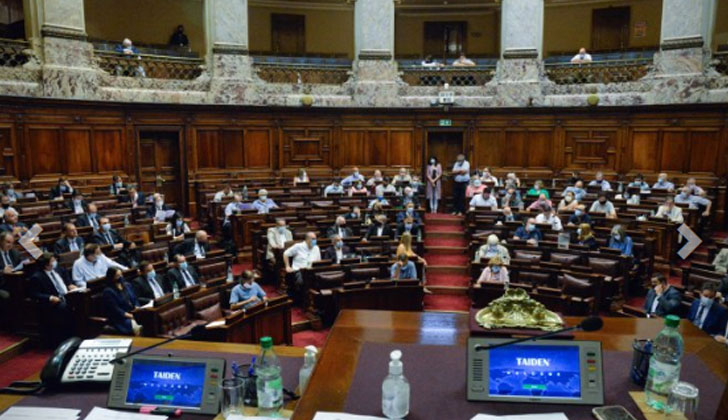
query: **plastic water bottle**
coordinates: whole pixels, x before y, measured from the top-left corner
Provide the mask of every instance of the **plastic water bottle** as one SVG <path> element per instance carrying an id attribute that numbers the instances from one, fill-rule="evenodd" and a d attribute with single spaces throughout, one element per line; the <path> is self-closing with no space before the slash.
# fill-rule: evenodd
<path id="1" fill-rule="evenodd" d="M 683 354 L 683 339 L 677 328 L 680 322 L 680 318 L 674 315 L 668 315 L 665 320 L 665 326 L 656 337 L 653 343 L 653 353 L 650 361 L 645 390 L 647 404 L 660 412 L 665 409 L 668 396 L 672 387 L 679 379 L 681 364 L 680 360 Z"/>
<path id="2" fill-rule="evenodd" d="M 244 202 L 248 200 L 248 187 L 246 186 L 244 186 L 242 192 Z"/>
<path id="3" fill-rule="evenodd" d="M 172 281 L 172 287 L 173 295 L 174 299 L 179 299 L 180 295 L 180 293 L 178 285 L 176 281 Z"/>
<path id="4" fill-rule="evenodd" d="M 316 362 L 316 358 L 317 350 L 315 346 L 311 345 L 305 347 L 304 363 L 299 372 L 299 395 L 302 396 L 306 388 Z"/>
<path id="5" fill-rule="evenodd" d="M 233 270 L 232 265 L 228 265 L 227 271 L 226 282 L 228 283 L 232 283 L 234 280 Z"/>
<path id="6" fill-rule="evenodd" d="M 410 398 L 410 386 L 403 374 L 403 365 L 401 361 L 402 354 L 400 350 L 395 350 L 390 353 L 389 373 L 382 383 L 382 406 L 383 414 L 389 419 L 403 419 L 409 414 Z"/>
<path id="7" fill-rule="evenodd" d="M 282 407 L 283 401 L 283 387 L 281 375 L 281 369 L 279 361 L 273 350 L 273 341 L 271 337 L 261 337 L 261 354 L 257 359 L 255 365 L 255 373 L 257 377 L 256 385 L 257 391 L 258 409 L 259 407 L 258 415 L 262 417 L 275 417 Z"/>

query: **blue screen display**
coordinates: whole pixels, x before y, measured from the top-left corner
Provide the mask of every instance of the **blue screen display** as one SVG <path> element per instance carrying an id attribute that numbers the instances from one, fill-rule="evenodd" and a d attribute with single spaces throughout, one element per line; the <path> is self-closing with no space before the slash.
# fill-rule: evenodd
<path id="1" fill-rule="evenodd" d="M 206 367 L 205 363 L 191 363 L 185 362 L 136 359 L 133 362 L 126 401 L 128 404 L 143 405 L 166 406 L 185 408 L 199 408 L 202 401 Z"/>
<path id="2" fill-rule="evenodd" d="M 489 357 L 489 392 L 490 396 L 509 397 L 528 397 L 577 399 L 581 397 L 580 354 L 578 346 L 513 345 L 491 350 Z"/>

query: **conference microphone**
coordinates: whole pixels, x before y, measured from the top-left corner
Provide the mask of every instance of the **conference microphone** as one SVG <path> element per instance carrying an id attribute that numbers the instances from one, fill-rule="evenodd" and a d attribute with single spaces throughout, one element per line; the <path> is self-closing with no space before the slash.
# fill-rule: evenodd
<path id="1" fill-rule="evenodd" d="M 168 339 L 144 348 L 123 355 L 109 361 L 109 363 L 116 364 L 123 364 L 126 358 L 146 352 L 150 350 L 164 345 L 177 340 L 186 339 L 203 339 L 206 335 L 207 327 L 209 324 L 199 325 L 192 328 L 188 333 L 172 337 Z"/>
<path id="2" fill-rule="evenodd" d="M 492 345 L 477 345 L 473 347 L 475 351 L 489 350 L 519 343 L 538 340 L 547 338 L 566 332 L 578 330 L 588 332 L 600 330 L 603 326 L 603 320 L 597 316 L 592 316 L 585 319 L 578 325 L 533 336 L 518 339 Z"/>

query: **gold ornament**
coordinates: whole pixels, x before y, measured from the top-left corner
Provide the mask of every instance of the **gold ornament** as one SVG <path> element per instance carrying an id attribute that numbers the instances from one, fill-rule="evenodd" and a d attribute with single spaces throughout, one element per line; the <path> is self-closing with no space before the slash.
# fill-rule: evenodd
<path id="1" fill-rule="evenodd" d="M 557 330 L 563 327 L 564 321 L 555 313 L 546 309 L 544 305 L 532 299 L 525 290 L 517 288 L 506 289 L 503 296 L 493 301 L 486 307 L 477 312 L 475 319 L 481 326 L 487 329 L 500 328 L 518 328 L 539 329 L 547 331 Z"/>
<path id="2" fill-rule="evenodd" d="M 305 95 L 300 98 L 300 101 L 302 105 L 308 107 L 312 106 L 314 99 L 313 97 L 309 95 Z"/>

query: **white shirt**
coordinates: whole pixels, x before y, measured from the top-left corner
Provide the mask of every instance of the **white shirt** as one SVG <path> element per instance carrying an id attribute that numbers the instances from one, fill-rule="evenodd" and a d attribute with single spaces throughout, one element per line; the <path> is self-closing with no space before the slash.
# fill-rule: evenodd
<path id="1" fill-rule="evenodd" d="M 200 246 L 198 242 L 195 239 L 194 246 L 194 252 L 193 250 L 194 255 L 198 258 L 205 258 L 206 254 L 204 247 Z"/>
<path id="2" fill-rule="evenodd" d="M 128 268 L 110 259 L 106 255 L 102 254 L 97 257 L 96 263 L 92 263 L 84 257 L 82 256 L 74 262 L 72 270 L 72 278 L 74 283 L 81 288 L 85 288 L 88 281 L 99 278 L 104 277 L 109 267 L 115 267 L 124 271 L 128 269 Z"/>
<path id="3" fill-rule="evenodd" d="M 666 217 L 670 221 L 676 223 L 683 223 L 684 220 L 681 208 L 677 206 L 673 206 L 671 210 L 667 210 L 667 207 L 663 205 L 659 206 L 659 207 L 655 217 Z"/>
<path id="4" fill-rule="evenodd" d="M 578 54 L 574 56 L 571 60 L 572 64 L 574 62 L 590 62 L 592 61 L 592 57 L 589 53 L 586 53 L 582 54 Z"/>
<path id="5" fill-rule="evenodd" d="M 85 212 L 84 208 L 83 207 L 82 202 L 78 202 L 73 201 L 74 210 L 74 214 L 81 214 Z"/>
<path id="6" fill-rule="evenodd" d="M 656 295 L 653 301 L 653 302 L 652 306 L 650 310 L 650 314 L 654 314 L 657 310 L 657 308 L 659 304 L 659 299 L 661 296 Z"/>
<path id="7" fill-rule="evenodd" d="M 454 178 L 455 182 L 470 182 L 470 164 L 466 159 L 462 163 L 458 161 L 454 164 L 453 168 L 453 172 L 462 170 L 466 172 L 463 173 L 458 173 Z"/>
<path id="8" fill-rule="evenodd" d="M 313 248 L 309 248 L 305 241 L 294 244 L 284 252 L 284 255 L 290 259 L 292 258 L 291 266 L 295 272 L 303 268 L 310 268 L 313 262 L 321 260 L 320 250 L 318 246 L 314 246 Z"/>
<path id="9" fill-rule="evenodd" d="M 535 217 L 536 223 L 543 223 L 552 225 L 552 230 L 559 231 L 563 230 L 562 222 L 559 217 L 553 215 L 549 215 L 549 217 L 545 217 L 543 213 L 540 214 Z"/>
<path id="10" fill-rule="evenodd" d="M 470 207 L 489 207 L 497 210 L 498 206 L 496 198 L 491 194 L 488 199 L 485 199 L 482 194 L 476 194 L 471 200 L 469 204 Z"/>
<path id="11" fill-rule="evenodd" d="M 233 193 L 232 189 L 229 193 L 225 193 L 224 190 L 220 190 L 222 191 L 219 191 L 214 195 L 213 200 L 215 202 L 221 202 L 223 198 L 233 197 Z"/>
<path id="12" fill-rule="evenodd" d="M 602 179 L 601 184 L 597 180 L 593 180 L 587 185 L 592 186 L 597 186 L 601 185 L 601 190 L 604 191 L 611 191 L 612 189 L 610 183 L 606 180 Z"/>
<path id="13" fill-rule="evenodd" d="M 696 320 L 696 326 L 697 326 L 702 329 L 705 320 L 709 311 L 710 311 L 711 307 L 712 306 L 706 306 L 701 303 L 698 308 L 698 313 L 700 313 L 700 317 L 700 318 Z M 702 309 L 702 313 L 699 312 L 701 312 L 701 307 Z M 715 304 L 715 302 L 712 303 Z"/>

